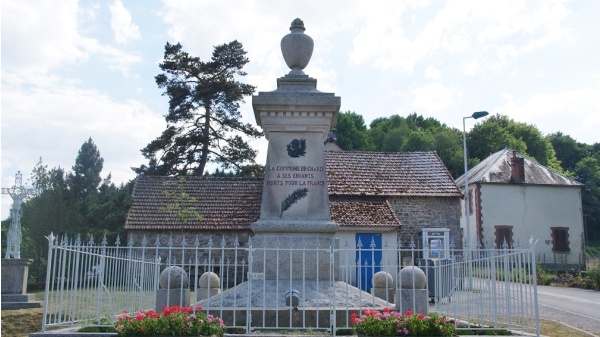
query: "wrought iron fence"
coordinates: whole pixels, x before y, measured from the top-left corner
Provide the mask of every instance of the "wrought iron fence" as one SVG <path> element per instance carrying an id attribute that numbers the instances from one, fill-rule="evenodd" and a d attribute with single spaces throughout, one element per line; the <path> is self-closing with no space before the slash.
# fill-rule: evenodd
<path id="1" fill-rule="evenodd" d="M 175 244 L 170 237 L 164 244 L 157 238 L 136 243 L 130 240 L 123 246 L 118 239 L 112 246 L 104 239 L 100 243 L 50 235 L 44 312 L 42 332 L 52 327 L 91 325 L 113 325 L 116 316 L 124 311 L 132 312 L 156 308 L 160 304 L 202 306 L 203 310 L 223 318 L 228 327 L 247 331 L 273 329 L 304 329 L 327 330 L 334 334 L 341 329 L 351 329 L 350 316 L 365 309 L 384 309 L 419 312 L 419 296 L 425 297 L 426 311 L 438 313 L 463 322 L 467 328 L 506 329 L 539 334 L 539 325 L 534 252 L 532 246 L 497 249 L 448 249 L 433 257 L 423 256 L 423 251 L 411 244 L 407 248 L 396 242 L 379 246 L 369 243 L 343 241 L 327 247 L 294 242 L 283 235 L 276 244 L 250 241 L 247 247 L 240 247 L 236 239 L 228 246 L 225 238 L 201 240 L 199 236 Z M 166 288 L 188 290 L 179 292 L 168 292 L 161 298 L 160 272 L 171 266 L 182 267 L 187 277 L 180 285 L 167 284 Z M 424 289 L 419 289 L 415 275 L 407 284 L 399 280 L 402 268 L 417 266 L 424 272 Z M 217 286 L 198 283 L 199 276 L 209 272 L 215 273 Z"/>

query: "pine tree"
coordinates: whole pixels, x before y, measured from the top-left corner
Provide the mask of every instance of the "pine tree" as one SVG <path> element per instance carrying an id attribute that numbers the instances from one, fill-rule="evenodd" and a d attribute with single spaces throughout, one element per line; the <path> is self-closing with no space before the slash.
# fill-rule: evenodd
<path id="1" fill-rule="evenodd" d="M 158 87 L 164 89 L 164 95 L 169 96 L 169 112 L 166 116 L 167 127 L 160 136 L 151 142 L 142 150 L 142 154 L 149 160 L 149 164 L 134 169 L 135 173 L 155 175 L 203 175 L 208 162 L 218 163 L 222 168 L 245 172 L 254 172 L 255 160 L 257 151 L 250 147 L 244 137 L 258 137 L 263 135 L 252 125 L 242 123 L 239 107 L 244 97 L 253 93 L 256 87 L 238 81 L 237 78 L 247 74 L 241 70 L 249 62 L 241 43 L 234 41 L 227 44 L 216 46 L 210 61 L 203 61 L 183 51 L 181 44 L 166 44 L 164 58 L 159 67 L 163 72 L 155 77 Z"/>

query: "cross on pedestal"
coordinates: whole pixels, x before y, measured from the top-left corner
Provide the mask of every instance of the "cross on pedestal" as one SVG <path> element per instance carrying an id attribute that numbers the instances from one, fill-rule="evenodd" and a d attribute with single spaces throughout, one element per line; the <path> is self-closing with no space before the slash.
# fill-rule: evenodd
<path id="1" fill-rule="evenodd" d="M 5 258 L 7 259 L 11 258 L 20 259 L 20 247 L 22 239 L 21 223 L 20 220 L 22 214 L 21 205 L 26 198 L 34 195 L 34 189 L 23 186 L 22 181 L 22 175 L 19 170 L 15 175 L 15 185 L 10 188 L 1 188 L 1 194 L 7 194 L 11 197 L 13 202 L 11 208 L 11 222 L 7 237 L 7 248 Z"/>

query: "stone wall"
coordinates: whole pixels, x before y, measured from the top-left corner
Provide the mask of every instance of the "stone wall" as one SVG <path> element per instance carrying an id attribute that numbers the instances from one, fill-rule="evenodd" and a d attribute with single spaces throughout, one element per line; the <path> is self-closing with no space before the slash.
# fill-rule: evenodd
<path id="1" fill-rule="evenodd" d="M 416 242 L 419 234 L 422 228 L 450 228 L 450 243 L 455 245 L 455 247 L 462 247 L 462 232 L 460 228 L 461 209 L 460 198 L 410 197 L 397 197 L 388 199 L 391 206 L 402 225 L 401 230 L 398 235 L 403 247 L 409 247 L 412 236 Z"/>

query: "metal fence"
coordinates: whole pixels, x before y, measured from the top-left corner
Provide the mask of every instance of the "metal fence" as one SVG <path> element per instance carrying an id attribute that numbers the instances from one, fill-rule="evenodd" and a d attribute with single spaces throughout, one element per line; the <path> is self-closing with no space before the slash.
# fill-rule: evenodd
<path id="1" fill-rule="evenodd" d="M 175 244 L 169 236 L 164 244 L 159 237 L 137 243 L 130 241 L 123 245 L 118 240 L 112 246 L 104 239 L 99 245 L 91 239 L 85 243 L 78 238 L 58 238 L 50 234 L 44 313 L 42 331 L 55 327 L 90 325 L 113 325 L 116 316 L 124 311 L 132 312 L 157 308 L 159 304 L 202 306 L 203 310 L 222 318 L 228 327 L 241 330 L 294 329 L 328 330 L 335 335 L 337 331 L 351 328 L 350 316 L 365 309 L 384 309 L 419 312 L 419 296 L 425 296 L 426 310 L 460 320 L 467 328 L 506 329 L 539 334 L 539 327 L 534 252 L 532 246 L 497 249 L 447 249 L 434 258 L 424 257 L 422 249 L 416 249 L 414 244 L 404 247 L 398 243 L 377 245 L 363 242 L 339 242 L 333 248 L 294 242 L 283 235 L 275 244 L 249 241 L 247 247 L 241 247 L 236 240 L 228 246 L 224 237 L 219 239 L 195 237 Z M 161 295 L 160 272 L 171 266 L 181 267 L 187 275 L 180 285 L 166 284 L 167 288 L 176 289 Z M 418 266 L 425 274 L 425 289 L 412 289 L 416 284 L 414 276 L 408 286 L 399 279 L 402 269 L 409 266 Z M 218 275 L 218 288 L 205 287 L 197 281 L 206 271 Z"/>

